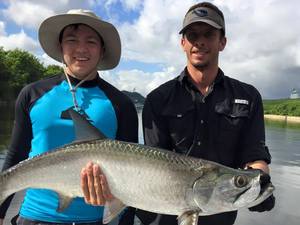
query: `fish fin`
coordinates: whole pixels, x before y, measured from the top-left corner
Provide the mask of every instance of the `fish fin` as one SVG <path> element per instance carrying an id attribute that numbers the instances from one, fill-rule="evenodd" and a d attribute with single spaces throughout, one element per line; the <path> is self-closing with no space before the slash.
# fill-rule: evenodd
<path id="1" fill-rule="evenodd" d="M 57 207 L 57 212 L 63 212 L 70 204 L 73 199 L 72 197 L 67 196 L 63 194 L 58 193 L 59 198 L 58 209 Z"/>
<path id="2" fill-rule="evenodd" d="M 72 119 L 74 123 L 75 132 L 76 136 L 76 140 L 75 141 L 89 140 L 102 139 L 106 139 L 107 137 L 99 130 L 94 126 L 84 117 L 79 113 L 73 109 L 72 108 L 67 110 Z"/>
<path id="3" fill-rule="evenodd" d="M 196 225 L 198 224 L 198 220 L 199 212 L 197 211 L 189 211 L 185 212 L 177 218 L 178 222 L 178 225 Z"/>
<path id="4" fill-rule="evenodd" d="M 104 224 L 108 224 L 111 221 L 121 212 L 126 208 L 126 205 L 118 199 L 116 198 L 114 198 L 114 199 L 110 201 L 106 201 L 104 208 L 103 222 Z"/>

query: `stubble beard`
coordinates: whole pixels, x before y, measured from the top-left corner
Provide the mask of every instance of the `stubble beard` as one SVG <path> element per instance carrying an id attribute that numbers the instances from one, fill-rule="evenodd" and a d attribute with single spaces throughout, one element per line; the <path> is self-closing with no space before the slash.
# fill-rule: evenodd
<path id="1" fill-rule="evenodd" d="M 200 59 L 195 58 L 197 59 L 193 59 L 193 53 L 191 50 L 190 56 L 191 54 L 190 63 L 191 65 L 198 70 L 203 70 L 209 67 L 210 62 L 206 59 L 205 59 L 201 61 L 198 60 Z M 199 49 L 198 51 L 200 51 Z"/>
<path id="2" fill-rule="evenodd" d="M 209 66 L 209 62 L 200 62 L 196 63 L 191 63 L 193 67 L 194 67 L 198 70 L 202 70 L 200 71 L 207 69 Z"/>

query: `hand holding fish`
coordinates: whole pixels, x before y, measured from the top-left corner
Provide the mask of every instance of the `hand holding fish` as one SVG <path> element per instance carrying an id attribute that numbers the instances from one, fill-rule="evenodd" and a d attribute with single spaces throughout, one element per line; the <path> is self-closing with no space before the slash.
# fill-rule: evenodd
<path id="1" fill-rule="evenodd" d="M 255 206 L 249 208 L 250 211 L 260 212 L 269 211 L 273 209 L 275 205 L 276 199 L 275 201 L 275 197 L 272 193 L 269 197 L 259 204 Z M 264 172 L 262 172 L 261 179 L 260 178 L 261 187 L 272 184 L 271 183 L 271 179 L 270 175 Z"/>
<path id="2" fill-rule="evenodd" d="M 247 164 L 246 167 L 246 169 L 257 169 L 261 171 L 261 175 L 260 182 L 261 188 L 262 188 L 271 184 L 271 178 L 269 174 L 270 172 L 268 165 L 263 161 L 259 160 L 259 161 L 252 162 Z M 275 198 L 273 194 L 272 194 L 262 202 L 259 204 L 249 208 L 250 211 L 260 212 L 269 211 L 273 209 L 275 205 Z"/>
<path id="3" fill-rule="evenodd" d="M 109 189 L 107 181 L 105 177 L 102 173 L 99 165 L 89 162 L 81 171 L 81 186 L 84 196 L 85 202 L 89 204 L 96 205 L 104 205 L 106 201 L 110 201 L 114 198 Z"/>
<path id="4" fill-rule="evenodd" d="M 0 225 L 3 225 L 4 219 L 1 219 L 0 217 Z"/>

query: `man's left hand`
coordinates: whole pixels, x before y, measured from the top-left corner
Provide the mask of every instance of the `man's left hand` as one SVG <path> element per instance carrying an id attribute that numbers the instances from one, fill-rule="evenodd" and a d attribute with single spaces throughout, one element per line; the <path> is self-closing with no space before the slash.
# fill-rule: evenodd
<path id="1" fill-rule="evenodd" d="M 110 201 L 114 198 L 110 191 L 106 178 L 103 174 L 101 170 L 99 165 L 90 162 L 82 169 L 81 174 L 81 186 L 84 196 L 85 202 L 92 205 L 97 206 L 104 205 L 106 201 Z"/>
<path id="2" fill-rule="evenodd" d="M 261 203 L 257 205 L 250 208 L 249 209 L 250 211 L 254 211 L 259 212 L 269 211 L 273 209 L 275 205 L 275 198 L 273 194 L 270 196 L 265 200 Z"/>
<path id="3" fill-rule="evenodd" d="M 248 209 L 251 211 L 253 211 L 260 212 L 269 211 L 273 209 L 275 205 L 275 198 L 273 194 L 259 204 Z M 271 183 L 271 179 L 270 175 L 262 171 L 261 172 L 262 174 L 260 178 L 260 183 L 261 187 L 263 187 Z"/>

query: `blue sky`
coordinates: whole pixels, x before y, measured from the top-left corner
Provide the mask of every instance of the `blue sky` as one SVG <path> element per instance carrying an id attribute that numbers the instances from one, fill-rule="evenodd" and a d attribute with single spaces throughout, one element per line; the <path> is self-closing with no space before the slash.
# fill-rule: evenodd
<path id="1" fill-rule="evenodd" d="M 119 65 L 115 70 L 100 72 L 102 77 L 122 90 L 136 90 L 145 95 L 164 82 L 177 76 L 185 66 L 186 58 L 180 46 L 180 36 L 178 32 L 181 26 L 183 17 L 187 9 L 198 1 L 188 0 L 127 0 L 123 1 L 115 0 L 54 0 L 0 0 L 0 45 L 6 50 L 13 49 L 17 47 L 29 51 L 38 57 L 45 65 L 57 63 L 49 58 L 41 49 L 37 37 L 38 26 L 44 19 L 55 14 L 64 13 L 71 9 L 78 8 L 91 9 L 99 16 L 115 25 L 119 31 L 122 43 L 122 57 Z M 279 0 L 216 0 L 210 1 L 217 5 L 225 15 L 227 43 L 225 50 L 220 54 L 220 67 L 227 75 L 253 85 L 257 88 L 265 99 L 276 98 L 287 98 L 294 87 L 300 91 L 300 31 L 299 27 L 300 19 L 300 10 L 294 10 L 300 8 L 300 2 L 296 0 L 283 1 Z"/>

